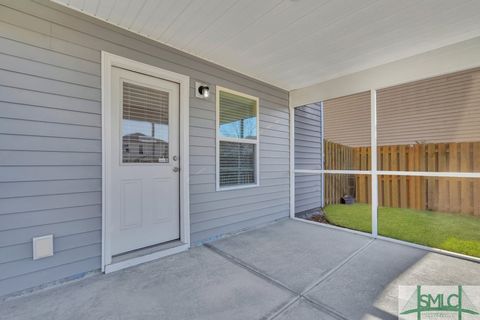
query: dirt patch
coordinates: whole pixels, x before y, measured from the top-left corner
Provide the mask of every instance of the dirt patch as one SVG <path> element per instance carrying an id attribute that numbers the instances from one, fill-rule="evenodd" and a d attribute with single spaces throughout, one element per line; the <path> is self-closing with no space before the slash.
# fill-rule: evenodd
<path id="1" fill-rule="evenodd" d="M 306 220 L 313 221 L 321 223 L 330 224 L 325 215 L 325 213 L 322 208 L 318 208 L 302 213 L 296 216 L 299 218 L 301 218 Z"/>
<path id="2" fill-rule="evenodd" d="M 323 214 L 314 214 L 307 220 L 315 221 L 320 223 L 324 223 L 329 224 L 328 220 L 326 218 Z"/>

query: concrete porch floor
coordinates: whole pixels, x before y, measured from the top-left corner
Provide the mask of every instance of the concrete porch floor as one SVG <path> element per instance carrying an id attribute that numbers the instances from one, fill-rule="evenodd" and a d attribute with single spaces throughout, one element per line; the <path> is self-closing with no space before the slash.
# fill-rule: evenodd
<path id="1" fill-rule="evenodd" d="M 480 264 L 381 240 L 373 240 L 365 236 L 295 221 L 285 220 L 272 225 L 227 238 L 172 256 L 139 266 L 106 275 L 96 275 L 89 278 L 0 303 L 0 319 L 222 319 L 396 319 L 398 285 L 436 284 L 441 285 L 480 285 Z"/>

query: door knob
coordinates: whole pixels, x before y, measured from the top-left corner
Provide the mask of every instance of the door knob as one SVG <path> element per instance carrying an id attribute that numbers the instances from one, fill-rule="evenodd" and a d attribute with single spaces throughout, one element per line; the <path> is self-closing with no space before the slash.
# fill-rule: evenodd
<path id="1" fill-rule="evenodd" d="M 173 170 L 173 172 L 179 172 L 180 170 L 180 168 L 178 167 L 174 167 Z"/>

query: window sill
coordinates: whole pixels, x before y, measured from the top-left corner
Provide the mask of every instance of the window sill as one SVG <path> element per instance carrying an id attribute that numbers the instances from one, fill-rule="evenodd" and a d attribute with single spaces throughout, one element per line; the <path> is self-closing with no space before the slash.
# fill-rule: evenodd
<path id="1" fill-rule="evenodd" d="M 223 187 L 217 186 L 216 188 L 216 192 L 225 191 L 236 190 L 252 188 L 258 187 L 261 185 L 258 183 L 254 184 L 253 184 L 234 186 L 229 186 Z"/>

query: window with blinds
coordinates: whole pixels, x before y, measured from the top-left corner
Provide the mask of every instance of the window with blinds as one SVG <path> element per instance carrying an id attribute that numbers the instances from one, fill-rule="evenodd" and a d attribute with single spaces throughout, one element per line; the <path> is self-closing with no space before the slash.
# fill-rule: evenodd
<path id="1" fill-rule="evenodd" d="M 122 159 L 122 163 L 164 163 L 168 162 L 169 156 L 169 144 L 168 140 L 169 118 L 169 96 L 167 92 L 126 82 L 123 82 L 122 88 L 123 92 L 122 97 L 122 146 L 123 144 Z"/>
<path id="2" fill-rule="evenodd" d="M 256 117 L 257 109 L 256 100 L 236 95 L 229 92 L 225 92 L 221 91 L 219 96 L 221 108 L 219 116 L 220 127 L 219 128 L 221 137 L 241 138 L 246 139 L 256 139 L 257 115 Z"/>
<path id="3" fill-rule="evenodd" d="M 258 115 L 259 109 L 258 98 L 247 95 L 223 88 L 217 87 L 217 189 L 240 187 L 249 185 L 254 186 L 258 185 Z"/>

